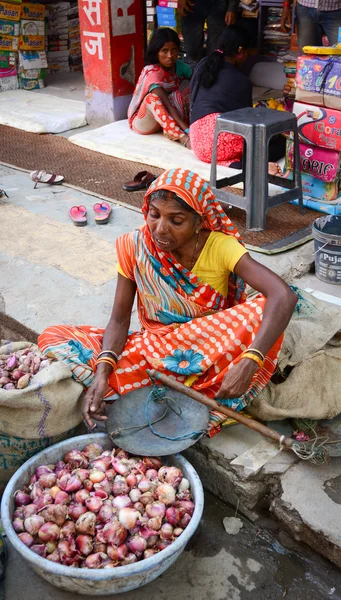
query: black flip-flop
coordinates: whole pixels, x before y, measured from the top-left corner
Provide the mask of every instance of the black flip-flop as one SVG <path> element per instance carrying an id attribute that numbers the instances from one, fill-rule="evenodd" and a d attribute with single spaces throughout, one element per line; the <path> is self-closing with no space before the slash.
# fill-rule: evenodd
<path id="1" fill-rule="evenodd" d="M 157 176 L 147 171 L 142 171 L 137 173 L 132 181 L 126 183 L 122 185 L 123 190 L 130 192 L 135 191 L 143 190 L 148 188 L 151 183 L 157 178 Z"/>

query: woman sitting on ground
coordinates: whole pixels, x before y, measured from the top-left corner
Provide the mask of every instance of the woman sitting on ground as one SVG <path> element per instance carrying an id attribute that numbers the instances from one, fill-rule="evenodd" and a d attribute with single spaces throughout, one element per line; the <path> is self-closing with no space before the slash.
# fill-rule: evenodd
<path id="1" fill-rule="evenodd" d="M 106 329 L 87 326 L 54 326 L 45 330 L 39 338 L 39 348 L 70 365 L 74 378 L 88 388 L 84 402 L 84 419 L 90 427 L 94 427 L 92 418 L 104 420 L 104 398 L 152 385 L 146 369 L 155 368 L 239 411 L 251 403 L 269 381 L 276 368 L 284 332 L 295 306 L 298 297 L 277 275 L 252 259 L 243 245 L 239 234 L 216 200 L 207 183 L 196 174 L 184 169 L 173 169 L 162 174 L 152 183 L 145 195 L 144 209 L 145 227 L 119 237 L 116 244 L 118 260 L 118 279 L 112 314 Z M 141 331 L 128 333 L 136 293 Z M 225 417 L 215 410 L 210 416 L 209 435 L 217 433 Z M 260 292 L 256 297 L 246 300 L 244 282 Z"/>
<path id="2" fill-rule="evenodd" d="M 191 116 L 190 137 L 192 150 L 201 161 L 211 163 L 215 127 L 217 118 L 222 113 L 252 106 L 252 85 L 249 79 L 237 69 L 247 60 L 247 35 L 245 30 L 238 26 L 228 26 L 224 31 L 219 39 L 218 48 L 209 57 L 205 58 L 198 64 L 191 82 Z M 218 138 L 217 149 L 217 164 L 241 169 L 241 163 L 244 142 L 242 137 L 226 132 L 221 132 Z M 269 145 L 269 161 L 275 161 L 285 155 L 285 139 L 278 138 Z M 273 162 L 269 162 L 269 173 L 275 175 L 281 172 L 279 166 Z"/>
<path id="3" fill-rule="evenodd" d="M 189 80 L 192 74 L 190 67 L 178 59 L 180 41 L 176 32 L 169 28 L 162 28 L 156 30 L 149 44 L 146 55 L 146 64 L 139 77 L 128 111 L 128 118 L 129 126 L 137 133 L 146 135 L 161 131 L 170 139 L 179 142 L 184 146 L 189 146 L 189 99 L 190 91 Z"/>

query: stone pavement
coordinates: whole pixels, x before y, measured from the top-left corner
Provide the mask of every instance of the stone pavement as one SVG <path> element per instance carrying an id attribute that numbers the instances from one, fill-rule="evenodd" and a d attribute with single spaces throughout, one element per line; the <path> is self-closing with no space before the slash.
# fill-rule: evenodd
<path id="1" fill-rule="evenodd" d="M 0 187 L 5 189 L 9 197 L 0 200 L 0 311 L 38 333 L 48 325 L 60 323 L 90 324 L 104 328 L 110 315 L 116 284 L 115 257 L 115 239 L 121 234 L 143 224 L 140 211 L 114 204 L 110 223 L 104 227 L 95 224 L 92 207 L 99 198 L 65 186 L 41 186 L 35 191 L 27 173 L 0 165 Z M 282 452 L 270 461 L 257 474 L 249 475 L 231 461 L 245 451 L 250 450 L 264 438 L 239 424 L 224 430 L 213 439 L 206 439 L 187 451 L 187 455 L 198 471 L 206 488 L 234 506 L 252 520 L 258 519 L 264 510 L 270 509 L 292 536 L 309 544 L 341 567 L 341 513 L 339 489 L 341 477 L 341 459 L 332 459 L 329 467 L 316 467 L 303 463 L 298 464 L 293 454 Z M 341 298 L 341 286 L 324 285 L 310 272 L 313 261 L 313 244 L 311 242 L 292 251 L 272 256 L 253 254 L 255 258 L 291 282 Z M 74 204 L 84 204 L 88 211 L 88 227 L 76 229 L 68 218 L 68 210 Z M 131 327 L 138 328 L 136 311 L 133 312 Z"/>

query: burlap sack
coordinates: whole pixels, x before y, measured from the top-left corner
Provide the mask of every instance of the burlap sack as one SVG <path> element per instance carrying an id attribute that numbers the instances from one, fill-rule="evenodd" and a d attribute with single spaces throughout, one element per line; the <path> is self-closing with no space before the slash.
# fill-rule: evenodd
<path id="1" fill-rule="evenodd" d="M 318 300 L 306 292 L 296 289 L 299 296 L 299 300 L 292 318 L 285 332 L 284 340 L 279 359 L 279 371 L 284 374 L 288 367 L 294 367 L 282 383 L 276 384 L 270 381 L 261 393 L 252 403 L 248 410 L 252 415 L 265 421 L 289 418 L 303 418 L 317 420 L 332 418 L 341 413 L 341 310 L 339 306 Z"/>
<path id="2" fill-rule="evenodd" d="M 81 406 L 82 402 L 81 397 L 83 387 L 73 379 L 70 368 L 60 361 L 56 361 L 33 376 L 28 387 L 21 390 L 8 390 L 0 389 L 0 433 L 10 436 L 15 436 L 19 438 L 40 440 L 62 434 L 77 426 L 82 420 Z M 26 342 L 14 342 L 0 346 L 0 355 L 10 353 L 30 346 L 34 351 L 38 347 Z"/>

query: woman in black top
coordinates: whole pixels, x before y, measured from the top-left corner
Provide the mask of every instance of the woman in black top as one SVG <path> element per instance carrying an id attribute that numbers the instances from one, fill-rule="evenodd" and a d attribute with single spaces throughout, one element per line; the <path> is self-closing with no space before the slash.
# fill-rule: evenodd
<path id="1" fill-rule="evenodd" d="M 205 58 L 198 64 L 191 82 L 191 116 L 190 137 L 192 149 L 197 157 L 204 162 L 211 163 L 214 133 L 217 117 L 222 113 L 246 107 L 252 107 L 252 85 L 249 79 L 237 69 L 245 62 L 247 55 L 247 39 L 245 30 L 238 26 L 230 26 L 225 29 L 220 38 L 218 48 L 209 57 Z M 217 152 L 217 164 L 241 168 L 241 162 L 244 142 L 243 137 L 223 131 L 218 137 Z M 281 171 L 276 163 L 269 163 L 269 173 L 277 174 Z"/>

